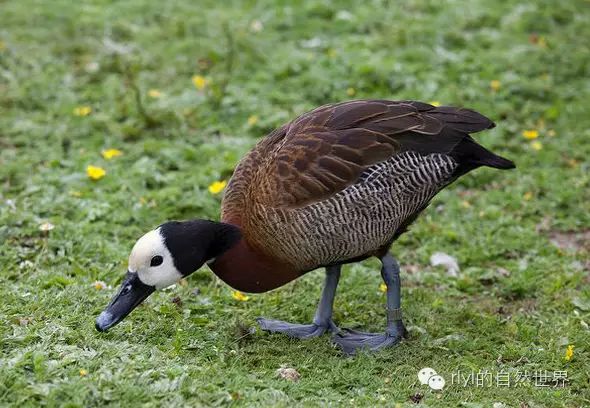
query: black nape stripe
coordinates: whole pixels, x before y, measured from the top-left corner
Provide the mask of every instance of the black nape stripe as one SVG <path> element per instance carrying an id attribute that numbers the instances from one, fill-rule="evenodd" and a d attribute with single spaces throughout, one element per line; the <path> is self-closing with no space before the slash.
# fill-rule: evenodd
<path id="1" fill-rule="evenodd" d="M 186 221 L 169 221 L 159 226 L 160 233 L 164 239 L 164 243 L 172 255 L 174 264 L 177 269 L 182 275 L 187 276 L 202 266 L 205 262 L 222 254 L 234 245 L 242 237 L 239 228 L 229 224 L 205 220 L 197 219 Z"/>

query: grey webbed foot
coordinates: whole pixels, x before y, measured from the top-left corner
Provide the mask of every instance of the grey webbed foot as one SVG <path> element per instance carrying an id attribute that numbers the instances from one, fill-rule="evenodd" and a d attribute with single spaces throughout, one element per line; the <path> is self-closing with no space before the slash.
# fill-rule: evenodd
<path id="1" fill-rule="evenodd" d="M 350 355 L 354 354 L 359 350 L 374 351 L 397 345 L 403 338 L 407 337 L 407 332 L 402 322 L 398 321 L 393 324 L 392 329 L 388 329 L 385 333 L 371 333 L 358 331 L 350 329 L 342 329 L 340 332 L 333 336 L 332 341 L 340 347 L 344 353 Z"/>
<path id="2" fill-rule="evenodd" d="M 386 333 L 367 333 L 349 330 L 345 330 L 334 336 L 332 340 L 341 348 L 343 352 L 350 355 L 354 354 L 359 350 L 375 351 L 387 347 L 397 345 L 401 340 L 403 336 Z"/>
<path id="3" fill-rule="evenodd" d="M 323 324 L 312 323 L 307 325 L 301 324 L 290 323 L 282 321 L 262 318 L 258 318 L 257 320 L 262 330 L 275 333 L 282 333 L 294 338 L 305 339 L 316 337 L 321 335 L 328 331 L 333 332 L 338 332 L 339 330 L 332 320 L 330 320 Z"/>
<path id="4" fill-rule="evenodd" d="M 263 330 L 271 332 L 282 333 L 295 338 L 306 339 L 319 336 L 328 331 L 335 333 L 339 331 L 338 327 L 334 323 L 332 319 L 332 311 L 334 299 L 340 275 L 341 265 L 331 266 L 326 268 L 326 276 L 321 298 L 312 324 L 307 325 L 290 323 L 282 321 L 262 318 L 256 319 Z"/>

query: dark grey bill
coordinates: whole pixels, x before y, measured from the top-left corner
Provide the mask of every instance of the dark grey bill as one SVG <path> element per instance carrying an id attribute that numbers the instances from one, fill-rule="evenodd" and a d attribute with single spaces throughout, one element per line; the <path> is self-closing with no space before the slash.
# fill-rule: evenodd
<path id="1" fill-rule="evenodd" d="M 97 330 L 102 332 L 107 330 L 117 324 L 121 321 L 144 300 L 155 291 L 155 287 L 144 284 L 138 277 L 137 273 L 127 272 L 126 276 L 118 293 L 113 298 L 106 308 L 97 318 L 95 326 Z"/>

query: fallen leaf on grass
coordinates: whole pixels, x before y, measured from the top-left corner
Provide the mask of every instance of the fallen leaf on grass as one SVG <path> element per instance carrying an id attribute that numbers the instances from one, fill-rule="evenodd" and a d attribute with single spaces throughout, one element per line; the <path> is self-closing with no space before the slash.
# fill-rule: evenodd
<path id="1" fill-rule="evenodd" d="M 148 92 L 148 96 L 151 98 L 156 99 L 161 97 L 162 95 L 162 94 L 159 90 L 155 89 L 150 89 Z"/>
<path id="2" fill-rule="evenodd" d="M 431 265 L 435 267 L 438 266 L 443 266 L 447 269 L 447 274 L 454 277 L 458 276 L 460 269 L 457 260 L 453 257 L 445 253 L 440 252 L 436 252 L 431 256 L 430 261 Z"/>
<path id="3" fill-rule="evenodd" d="M 572 304 L 576 307 L 583 311 L 590 311 L 590 300 L 586 300 L 579 298 L 581 297 L 576 297 L 571 300 Z"/>
<path id="4" fill-rule="evenodd" d="M 251 31 L 257 33 L 262 31 L 264 27 L 263 23 L 262 22 L 258 20 L 254 20 L 250 25 L 250 27 Z"/>
<path id="5" fill-rule="evenodd" d="M 547 231 L 551 228 L 552 221 L 551 217 L 547 216 L 546 216 L 541 219 L 541 220 L 535 227 L 535 231 L 538 233 Z"/>
<path id="6" fill-rule="evenodd" d="M 412 325 L 406 327 L 407 331 L 411 333 L 418 333 L 421 335 L 426 335 L 427 333 L 427 331 L 423 328 L 419 326 Z"/>
<path id="7" fill-rule="evenodd" d="M 417 264 L 407 264 L 405 265 L 404 265 L 403 269 L 406 274 L 414 274 L 420 272 L 423 268 L 421 265 Z"/>
<path id="8" fill-rule="evenodd" d="M 449 341 L 458 341 L 462 340 L 466 337 L 460 334 L 449 334 L 449 335 L 433 340 L 432 343 L 434 345 L 441 345 Z"/>
<path id="9" fill-rule="evenodd" d="M 45 222 L 39 225 L 39 230 L 43 232 L 48 232 L 54 229 L 55 227 L 52 223 L 48 222 Z"/>
<path id="10" fill-rule="evenodd" d="M 22 269 L 30 268 L 34 267 L 35 264 L 32 262 L 28 260 L 25 260 L 19 263 L 19 268 Z"/>
<path id="11" fill-rule="evenodd" d="M 284 365 L 280 367 L 280 368 L 276 370 L 276 375 L 281 378 L 289 381 L 296 382 L 300 379 L 300 374 L 297 370 L 293 368 L 287 367 Z"/>

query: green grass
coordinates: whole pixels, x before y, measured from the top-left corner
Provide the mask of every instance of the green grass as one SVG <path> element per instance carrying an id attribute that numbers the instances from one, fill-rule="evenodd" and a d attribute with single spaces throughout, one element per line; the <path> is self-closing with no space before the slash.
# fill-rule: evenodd
<path id="1" fill-rule="evenodd" d="M 377 406 L 412 405 L 411 395 L 422 394 L 421 406 L 490 406 L 497 401 L 512 407 L 580 407 L 590 405 L 590 302 L 589 251 L 590 209 L 589 10 L 587 1 L 383 1 L 229 2 L 207 1 L 44 2 L 0 1 L 0 406 L 172 406 L 226 405 L 245 406 Z M 409 233 L 391 248 L 402 264 L 403 305 L 412 336 L 398 347 L 375 354 L 345 358 L 326 337 L 304 342 L 259 332 L 246 336 L 257 315 L 309 322 L 321 289 L 322 272 L 312 273 L 282 289 L 241 302 L 206 267 L 189 278 L 188 284 L 155 294 L 123 323 L 104 335 L 95 331 L 93 322 L 123 277 L 129 248 L 140 235 L 167 219 L 219 218 L 219 198 L 206 190 L 212 181 L 228 178 L 240 157 L 261 137 L 276 126 L 317 105 L 351 98 L 351 87 L 358 98 L 416 99 L 472 107 L 498 121 L 498 128 L 476 136 L 485 145 L 517 162 L 517 171 L 477 170 L 441 193 Z M 378 262 L 371 260 L 344 269 L 334 312 L 339 325 L 381 331 L 384 323 L 384 295 L 379 290 Z M 568 370 L 566 387 L 483 387 L 450 385 L 452 372 Z M 443 270 L 429 266 L 429 256 L 439 250 L 457 256 L 463 270 L 458 278 L 449 278 Z M 416 373 L 428 365 L 444 375 L 449 385 L 439 394 L 418 383 Z M 277 378 L 274 371 L 285 363 L 302 374 L 299 383 Z M 84 173 L 88 164 L 105 167 L 107 176 L 93 183 Z M 537 128 L 543 149 L 536 151 L 520 132 Z M 122 149 L 124 155 L 107 161 L 100 156 L 102 148 Z M 565 240 L 579 239 L 569 249 L 556 247 L 550 240 L 558 234 Z M 210 81 L 200 93 L 190 80 L 198 73 Z M 84 118 L 72 114 L 74 107 L 88 105 L 93 112 Z M 102 279 L 113 289 L 99 291 L 91 283 Z M 568 344 L 576 346 L 572 361 L 563 359 Z M 46 220 L 56 225 L 48 234 L 38 230 Z M 149 89 L 160 90 L 161 98 L 149 98 Z M 501 81 L 498 91 L 490 89 L 491 80 Z M 254 114 L 260 119 L 252 126 L 246 120 Z"/>

